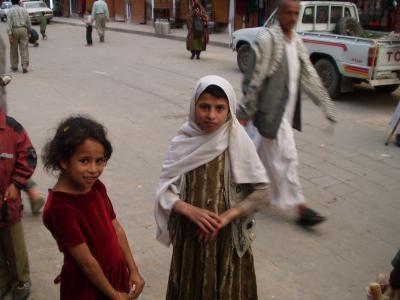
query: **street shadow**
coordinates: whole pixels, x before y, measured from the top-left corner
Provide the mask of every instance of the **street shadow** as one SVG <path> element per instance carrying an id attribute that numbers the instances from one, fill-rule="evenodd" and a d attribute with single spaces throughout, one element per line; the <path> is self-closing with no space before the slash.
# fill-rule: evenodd
<path id="1" fill-rule="evenodd" d="M 352 104 L 352 106 L 357 106 L 365 108 L 391 108 L 396 106 L 400 98 L 398 94 L 397 94 L 399 90 L 396 92 L 389 94 L 382 93 L 377 91 L 373 88 L 369 86 L 361 84 L 362 85 L 354 85 L 354 91 L 340 95 L 338 98 L 333 100 L 338 103 L 343 103 Z"/>
<path id="2" fill-rule="evenodd" d="M 257 219 L 277 223 L 281 223 L 283 227 L 283 225 L 289 226 L 299 232 L 310 234 L 317 236 L 321 236 L 322 235 L 318 228 L 320 226 L 309 227 L 305 227 L 300 225 L 297 221 L 297 217 L 292 210 L 282 210 L 272 206 L 270 206 L 265 209 L 259 212 Z"/>

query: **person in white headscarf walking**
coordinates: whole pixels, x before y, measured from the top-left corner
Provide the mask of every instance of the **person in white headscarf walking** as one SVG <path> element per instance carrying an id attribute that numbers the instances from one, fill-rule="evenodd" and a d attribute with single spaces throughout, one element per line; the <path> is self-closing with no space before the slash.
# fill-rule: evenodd
<path id="1" fill-rule="evenodd" d="M 254 213 L 269 203 L 269 187 L 266 172 L 258 156 L 254 145 L 235 116 L 236 98 L 233 88 L 229 82 L 218 76 L 210 75 L 202 78 L 196 84 L 190 104 L 189 120 L 183 124 L 178 133 L 172 140 L 163 164 L 155 204 L 155 217 L 157 225 L 157 239 L 165 245 L 173 244 L 173 251 L 166 300 L 193 299 L 226 299 L 249 300 L 257 299 L 257 290 L 251 242 L 254 238 Z"/>

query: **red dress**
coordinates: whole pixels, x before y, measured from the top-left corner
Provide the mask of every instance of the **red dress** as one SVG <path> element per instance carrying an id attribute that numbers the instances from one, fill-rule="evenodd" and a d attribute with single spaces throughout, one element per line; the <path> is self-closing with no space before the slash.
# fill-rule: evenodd
<path id="1" fill-rule="evenodd" d="M 67 249 L 85 242 L 102 268 L 105 275 L 113 287 L 117 290 L 123 292 L 129 292 L 129 275 L 112 221 L 116 218 L 110 199 L 107 195 L 105 186 L 98 180 L 87 194 L 72 194 L 49 190 L 49 194 L 43 214 L 43 222 L 55 239 L 60 250 L 64 255 L 64 262 L 60 276 L 61 283 L 60 294 L 60 300 L 70 299 L 75 300 L 79 299 L 90 300 L 107 299 L 109 298 L 93 285 L 85 275 Z"/>

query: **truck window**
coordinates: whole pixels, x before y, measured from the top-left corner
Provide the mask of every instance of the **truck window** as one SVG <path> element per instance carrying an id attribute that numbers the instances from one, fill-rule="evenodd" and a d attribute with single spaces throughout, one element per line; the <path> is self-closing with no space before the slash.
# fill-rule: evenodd
<path id="1" fill-rule="evenodd" d="M 277 15 L 276 10 L 266 22 L 264 25 L 264 26 L 269 28 L 273 26 L 276 23 L 277 19 Z"/>
<path id="2" fill-rule="evenodd" d="M 327 6 L 318 6 L 317 8 L 316 23 L 328 23 L 328 17 L 329 7 Z"/>
<path id="3" fill-rule="evenodd" d="M 345 17 L 354 17 L 352 15 L 349 7 L 345 7 L 344 16 Z"/>
<path id="4" fill-rule="evenodd" d="M 342 7 L 340 6 L 332 6 L 331 9 L 331 14 L 330 23 L 337 23 L 340 18 L 341 18 L 342 14 Z"/>
<path id="5" fill-rule="evenodd" d="M 306 7 L 304 10 L 302 21 L 303 24 L 313 24 L 314 22 L 314 7 Z"/>

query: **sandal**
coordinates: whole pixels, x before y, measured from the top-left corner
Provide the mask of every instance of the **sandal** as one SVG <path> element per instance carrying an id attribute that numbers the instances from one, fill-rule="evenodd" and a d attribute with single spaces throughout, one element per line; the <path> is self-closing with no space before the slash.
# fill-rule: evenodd
<path id="1" fill-rule="evenodd" d="M 309 227 L 314 226 L 323 222 L 327 219 L 326 218 L 322 216 L 315 211 L 307 207 L 301 211 L 300 216 L 297 222 L 300 226 Z"/>
<path id="2" fill-rule="evenodd" d="M 13 300 L 24 300 L 28 298 L 30 294 L 30 282 L 28 281 L 26 282 L 19 282 L 17 286 L 15 287 L 13 295 Z"/>
<path id="3" fill-rule="evenodd" d="M 40 196 L 30 201 L 31 208 L 32 214 L 38 214 L 40 210 L 44 205 L 45 201 L 43 197 Z"/>

